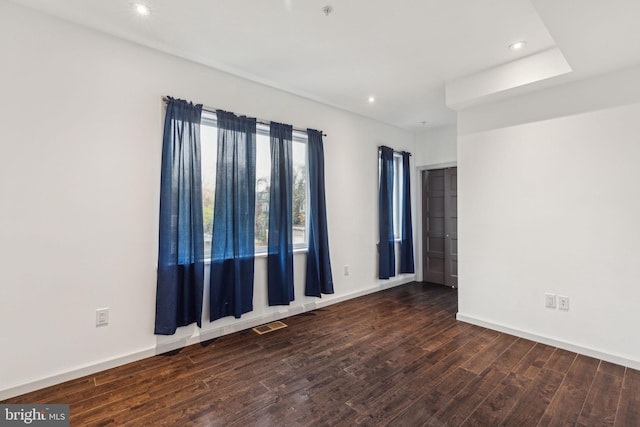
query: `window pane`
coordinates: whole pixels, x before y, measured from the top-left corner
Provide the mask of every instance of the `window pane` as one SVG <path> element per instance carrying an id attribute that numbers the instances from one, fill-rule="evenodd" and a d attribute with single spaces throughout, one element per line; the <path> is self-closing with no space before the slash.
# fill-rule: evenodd
<path id="1" fill-rule="evenodd" d="M 398 155 L 394 155 L 394 160 L 393 205 L 393 219 L 394 235 L 395 239 L 401 239 L 401 202 L 400 197 L 403 188 L 402 175 L 403 164 L 402 163 L 402 157 Z"/>
<path id="2" fill-rule="evenodd" d="M 215 192 L 216 167 L 217 161 L 217 127 L 203 124 L 201 126 L 201 157 L 203 197 L 204 244 L 205 260 L 210 258 L 212 234 Z"/>
<path id="3" fill-rule="evenodd" d="M 294 137 L 292 147 L 293 179 L 292 194 L 292 204 L 293 242 L 294 246 L 305 246 L 307 241 L 306 232 L 307 192 L 307 153 L 306 134 L 303 141 Z"/>
<path id="4" fill-rule="evenodd" d="M 261 128 L 258 131 L 256 143 L 256 206 L 255 229 L 255 247 L 256 253 L 261 252 L 266 252 L 268 243 L 269 207 L 270 179 L 271 170 L 270 153 L 270 143 L 269 139 L 268 128 L 266 130 Z"/>

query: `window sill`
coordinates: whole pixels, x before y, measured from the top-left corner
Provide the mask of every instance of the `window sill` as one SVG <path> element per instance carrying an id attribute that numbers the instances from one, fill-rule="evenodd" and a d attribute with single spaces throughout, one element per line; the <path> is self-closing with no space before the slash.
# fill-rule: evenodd
<path id="1" fill-rule="evenodd" d="M 304 247 L 305 248 L 298 248 L 293 250 L 293 252 L 294 256 L 300 254 L 305 254 L 308 252 L 308 248 Z M 255 253 L 254 258 L 258 259 L 259 258 L 267 258 L 268 254 L 266 251 L 264 252 Z M 211 261 L 209 257 L 204 263 L 206 265 L 210 265 Z"/>
<path id="2" fill-rule="evenodd" d="M 395 238 L 394 241 L 394 243 L 398 244 L 401 243 L 401 238 Z M 378 246 L 379 246 L 380 242 L 379 241 L 375 244 Z"/>

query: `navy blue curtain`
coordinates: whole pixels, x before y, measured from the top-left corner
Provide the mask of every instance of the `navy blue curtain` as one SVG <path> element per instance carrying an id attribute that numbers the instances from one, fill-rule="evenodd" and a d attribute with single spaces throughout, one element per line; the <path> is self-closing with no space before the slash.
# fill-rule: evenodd
<path id="1" fill-rule="evenodd" d="M 155 334 L 173 335 L 178 327 L 196 323 L 201 326 L 204 273 L 204 252 L 201 171 L 200 144 L 200 123 L 202 106 L 169 97 L 166 111 L 163 140 L 161 176 L 159 233 L 159 249 L 157 279 Z"/>
<path id="2" fill-rule="evenodd" d="M 217 115 L 218 138 L 216 184 L 212 238 L 210 289 L 211 299 L 210 304 L 211 312 L 210 321 L 232 315 L 237 318 L 253 309 L 255 208 L 256 162 L 256 118 L 239 117 L 231 113 L 218 110 Z"/>
<path id="3" fill-rule="evenodd" d="M 403 163 L 402 176 L 402 192 L 400 201 L 402 208 L 402 226 L 400 248 L 400 273 L 414 273 L 414 264 L 413 241 L 412 228 L 411 205 L 410 176 L 410 153 L 404 151 L 402 154 Z"/>
<path id="4" fill-rule="evenodd" d="M 394 169 L 393 150 L 385 146 L 379 148 L 380 153 L 379 176 L 379 242 L 378 246 L 379 254 L 379 279 L 386 279 L 395 276 L 395 260 L 393 220 L 393 189 Z"/>
<path id="5" fill-rule="evenodd" d="M 270 122 L 270 143 L 271 163 L 268 242 L 268 302 L 270 306 L 277 305 L 287 305 L 294 300 L 293 265 L 292 220 L 292 185 L 293 177 L 292 154 L 292 126 L 278 123 Z"/>
<path id="6" fill-rule="evenodd" d="M 321 293 L 328 294 L 334 293 L 328 241 L 328 231 L 327 227 L 324 170 L 324 158 L 322 132 L 316 130 L 308 129 L 308 159 L 309 181 L 309 218 L 308 222 L 309 230 L 305 295 L 321 297 Z"/>

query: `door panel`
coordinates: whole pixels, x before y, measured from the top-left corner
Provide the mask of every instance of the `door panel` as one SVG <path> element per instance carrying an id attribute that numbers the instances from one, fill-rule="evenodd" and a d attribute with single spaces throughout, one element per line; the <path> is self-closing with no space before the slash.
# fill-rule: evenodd
<path id="1" fill-rule="evenodd" d="M 423 209 L 423 274 L 424 280 L 449 286 L 457 287 L 457 168 L 424 171 L 422 175 Z"/>
<path id="2" fill-rule="evenodd" d="M 458 282 L 457 263 L 458 256 L 457 247 L 457 188 L 457 168 L 449 168 L 444 170 L 445 176 L 445 228 L 446 232 L 445 237 L 445 285 L 455 287 L 457 287 Z"/>
<path id="3" fill-rule="evenodd" d="M 423 171 L 423 256 L 424 280 L 430 282 L 444 284 L 445 270 L 445 251 L 446 247 L 445 240 L 446 229 L 445 212 L 445 180 L 444 171 L 438 170 L 436 171 Z"/>

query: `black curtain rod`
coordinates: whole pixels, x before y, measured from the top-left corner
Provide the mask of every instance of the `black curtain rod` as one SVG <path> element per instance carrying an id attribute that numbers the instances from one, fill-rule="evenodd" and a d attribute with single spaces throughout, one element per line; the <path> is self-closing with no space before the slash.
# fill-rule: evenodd
<path id="1" fill-rule="evenodd" d="M 203 105 L 202 110 L 210 113 L 215 114 L 218 109 L 213 107 L 208 107 Z M 264 119 L 256 118 L 256 123 L 264 125 L 269 126 L 271 121 L 269 121 Z M 295 131 L 305 133 L 307 132 L 307 129 L 305 129 L 299 128 L 294 126 L 293 129 Z M 168 97 L 164 96 L 163 97 L 163 102 L 167 103 L 168 101 Z M 322 134 L 323 138 L 327 136 L 327 134 L 323 132 Z M 224 109 L 220 109 L 218 110 L 222 110 Z"/>
<path id="2" fill-rule="evenodd" d="M 405 151 L 400 151 L 394 150 L 390 147 L 382 145 L 378 146 L 379 151 L 382 148 L 388 148 L 390 149 L 395 153 L 401 154 L 406 153 L 410 155 L 408 156 L 412 156 L 413 155 L 409 152 Z"/>

